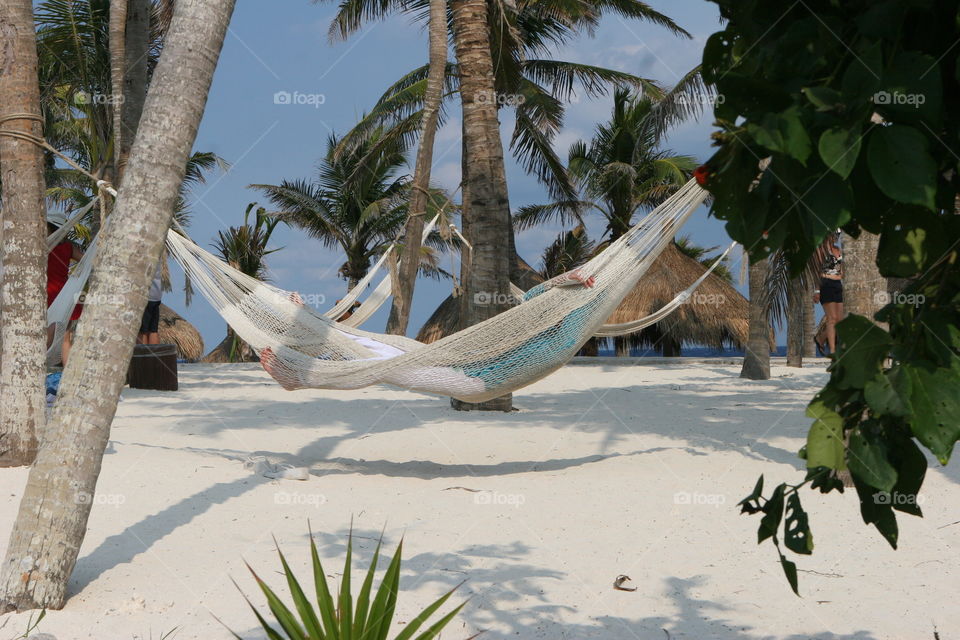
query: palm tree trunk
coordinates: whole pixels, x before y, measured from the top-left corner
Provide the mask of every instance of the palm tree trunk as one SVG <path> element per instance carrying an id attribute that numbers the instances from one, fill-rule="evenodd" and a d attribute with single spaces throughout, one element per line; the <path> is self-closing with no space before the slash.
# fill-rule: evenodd
<path id="1" fill-rule="evenodd" d="M 474 246 L 468 275 L 464 282 L 465 292 L 465 326 L 470 326 L 501 313 L 510 307 L 510 244 L 511 220 L 495 95 L 494 70 L 491 54 L 486 0 L 452 0 L 454 40 L 460 72 L 460 87 L 464 133 L 463 143 L 469 168 L 464 184 L 469 198 L 468 214 L 470 218 L 468 241 Z M 507 395 L 481 404 L 452 402 L 455 409 L 512 410 L 512 397 Z"/>
<path id="2" fill-rule="evenodd" d="M 809 302 L 804 284 L 801 278 L 793 278 L 787 283 L 786 298 L 787 332 L 787 360 L 786 365 L 790 367 L 802 367 L 805 332 L 804 306 Z"/>
<path id="3" fill-rule="evenodd" d="M 147 92 L 151 5 L 150 0 L 115 0 L 111 5 L 110 25 L 111 71 L 114 96 L 121 96 L 114 104 L 114 123 L 116 179 L 118 184 L 122 179 L 139 124 Z"/>
<path id="4" fill-rule="evenodd" d="M 434 143 L 445 81 L 447 58 L 447 23 L 446 0 L 430 0 L 429 46 L 429 67 L 424 105 L 421 138 L 417 154 L 411 194 L 409 204 L 409 217 L 406 224 L 404 247 L 402 255 L 408 257 L 398 267 L 397 281 L 392 300 L 392 306 L 386 329 L 387 334 L 405 335 L 408 327 L 414 290 L 419 268 L 419 257 L 432 165 Z"/>
<path id="5" fill-rule="evenodd" d="M 90 285 L 89 299 L 119 301 L 108 305 L 86 305 L 52 415 L 51 438 L 40 451 L 31 470 L 0 573 L 0 611 L 42 607 L 60 609 L 65 603 L 67 584 L 82 544 L 105 448 L 130 359 L 151 276 L 159 256 L 192 145 L 194 141 L 235 0 L 178 0 L 164 53 L 159 61 L 117 205 L 101 236 L 101 249 Z"/>
<path id="6" fill-rule="evenodd" d="M 804 293 L 805 297 L 802 301 L 803 321 L 803 356 L 811 358 L 816 357 L 816 349 L 814 340 L 816 332 L 815 313 L 815 305 L 813 302 L 813 294 L 816 284 L 812 282 L 805 288 Z"/>
<path id="7" fill-rule="evenodd" d="M 663 337 L 661 343 L 661 353 L 662 357 L 679 357 L 681 354 L 681 343 L 673 338 L 668 334 Z"/>
<path id="8" fill-rule="evenodd" d="M 0 136 L 3 205 L 0 226 L 4 226 L 2 260 L 0 344 L 3 350 L 0 359 L 0 466 L 30 465 L 36 455 L 37 435 L 42 434 L 45 420 L 44 378 L 45 366 L 45 280 L 46 262 L 43 151 L 31 142 L 7 136 Z M 42 136 L 35 31 L 31 0 L 0 0 L 0 106 L 0 128 Z M 8 118 L 14 114 L 29 114 L 35 118 Z"/>
<path id="9" fill-rule="evenodd" d="M 767 279 L 768 259 L 755 262 L 751 261 L 749 269 L 749 333 L 740 377 L 756 380 L 765 380 L 770 378 L 770 329 L 768 308 L 763 303 L 763 286 Z"/>
<path id="10" fill-rule="evenodd" d="M 874 314 L 885 304 L 887 286 L 886 279 L 880 275 L 876 260 L 879 243 L 879 236 L 862 230 L 859 237 L 855 238 L 844 234 L 843 239 L 843 278 L 844 312 L 861 315 L 873 321 Z"/>

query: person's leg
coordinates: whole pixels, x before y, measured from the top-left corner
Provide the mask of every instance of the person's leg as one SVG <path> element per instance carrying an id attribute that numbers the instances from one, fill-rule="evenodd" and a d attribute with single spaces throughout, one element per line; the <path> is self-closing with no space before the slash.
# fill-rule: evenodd
<path id="1" fill-rule="evenodd" d="M 139 332 L 136 339 L 136 344 L 147 344 L 148 336 L 149 335 L 143 332 Z"/>
<path id="2" fill-rule="evenodd" d="M 156 345 L 160 343 L 159 336 L 159 332 L 152 332 L 148 334 L 146 344 Z"/>
<path id="3" fill-rule="evenodd" d="M 47 327 L 47 339 L 46 346 L 48 350 L 51 346 L 56 332 L 56 324 L 52 324 Z"/>
<path id="4" fill-rule="evenodd" d="M 823 302 L 822 305 L 825 315 L 825 334 L 831 356 L 836 350 L 836 332 L 835 328 L 836 322 L 836 316 L 834 310 L 839 303 L 831 302 Z"/>
<path id="5" fill-rule="evenodd" d="M 61 352 L 61 358 L 64 368 L 67 364 L 68 358 L 72 345 L 73 328 L 69 328 L 64 334 Z"/>

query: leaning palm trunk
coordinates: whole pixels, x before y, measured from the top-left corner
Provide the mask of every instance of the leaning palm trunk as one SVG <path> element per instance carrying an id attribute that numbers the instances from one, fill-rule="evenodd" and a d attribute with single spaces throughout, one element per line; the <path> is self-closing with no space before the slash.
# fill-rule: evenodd
<path id="1" fill-rule="evenodd" d="M 764 292 L 764 284 L 767 279 L 769 260 L 765 259 L 755 262 L 751 261 L 749 269 L 749 333 L 740 377 L 756 380 L 765 380 L 770 378 L 770 341 L 769 307 Z"/>
<path id="2" fill-rule="evenodd" d="M 844 312 L 861 315 L 873 321 L 875 313 L 883 306 L 887 289 L 886 279 L 880 275 L 876 260 L 879 243 L 879 236 L 862 230 L 858 238 L 847 235 L 843 236 L 843 251 L 844 255 L 843 278 Z"/>
<path id="3" fill-rule="evenodd" d="M 409 218 L 406 225 L 403 255 L 409 257 L 398 265 L 391 311 L 385 332 L 389 334 L 405 335 L 408 327 L 414 290 L 419 267 L 419 257 L 432 167 L 433 150 L 445 80 L 447 57 L 447 23 L 446 0 L 430 0 L 429 42 L 429 68 L 425 96 L 421 137 L 417 155 L 409 207 Z"/>
<path id="4" fill-rule="evenodd" d="M 111 71 L 114 95 L 114 123 L 116 179 L 118 184 L 122 179 L 139 124 L 147 91 L 150 36 L 150 19 L 152 8 L 151 0 L 115 0 L 111 5 L 110 27 Z M 114 15 L 115 8 L 121 15 Z"/>
<path id="5" fill-rule="evenodd" d="M 464 282 L 464 326 L 471 326 L 505 311 L 510 307 L 510 244 L 511 222 L 502 146 L 499 129 L 486 0 L 452 0 L 454 40 L 460 75 L 460 92 L 463 118 L 465 165 L 469 167 L 464 184 L 466 214 L 470 219 L 467 238 L 472 246 L 467 276 Z M 455 409 L 512 410 L 512 397 L 508 395 L 487 402 L 476 404 L 451 401 Z"/>
<path id="6" fill-rule="evenodd" d="M 86 307 L 53 412 L 50 439 L 40 451 L 29 477 L 0 574 L 0 611 L 41 607 L 57 609 L 64 605 L 67 584 L 83 540 L 105 448 L 145 302 L 147 289 L 168 227 L 233 7 L 234 0 L 178 0 L 164 53 L 159 61 L 117 205 L 102 233 L 100 252 L 91 281 L 88 299 L 118 301 L 114 304 L 91 304 Z"/>
<path id="7" fill-rule="evenodd" d="M 786 297 L 787 343 L 787 360 L 786 365 L 792 367 L 802 367 L 802 362 L 804 355 L 805 321 L 804 307 L 809 305 L 809 299 L 806 294 L 807 288 L 802 278 L 796 277 L 790 279 L 787 284 Z"/>
<path id="8" fill-rule="evenodd" d="M 30 464 L 36 455 L 37 437 L 44 428 L 45 315 L 45 246 L 43 154 L 40 148 L 28 141 L 0 135 L 3 210 L 0 224 L 3 228 L 2 265 L 0 341 L 3 350 L 0 359 L 0 467 Z M 0 0 L 0 128 L 32 135 L 41 135 L 40 105 L 35 32 L 31 2 L 27 0 Z M 23 113 L 27 118 L 11 117 Z"/>

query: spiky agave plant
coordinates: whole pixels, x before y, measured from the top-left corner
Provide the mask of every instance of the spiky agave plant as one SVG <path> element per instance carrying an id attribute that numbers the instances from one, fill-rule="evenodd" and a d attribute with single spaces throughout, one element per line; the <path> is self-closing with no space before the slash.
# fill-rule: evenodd
<path id="1" fill-rule="evenodd" d="M 352 530 L 349 536 L 342 581 L 335 601 L 311 531 L 310 542 L 316 606 L 308 597 L 277 545 L 277 551 L 292 599 L 293 610 L 247 565 L 267 601 L 268 607 L 281 631 L 273 627 L 245 595 L 246 600 L 267 636 L 271 640 L 386 640 L 392 623 L 398 596 L 403 540 L 399 543 L 396 553 L 391 559 L 377 589 L 373 592 L 373 583 L 380 556 L 382 535 L 355 601 L 351 589 L 352 555 Z M 402 631 L 395 636 L 393 640 L 431 640 L 456 616 L 466 603 L 462 603 L 415 636 L 416 632 L 442 607 L 460 585 L 457 585 L 423 610 L 406 624 Z M 230 631 L 239 640 L 243 640 L 240 636 Z"/>

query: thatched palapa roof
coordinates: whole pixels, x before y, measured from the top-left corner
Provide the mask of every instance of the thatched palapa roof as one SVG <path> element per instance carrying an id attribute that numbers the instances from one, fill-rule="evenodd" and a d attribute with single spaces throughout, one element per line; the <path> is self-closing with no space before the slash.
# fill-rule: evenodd
<path id="1" fill-rule="evenodd" d="M 682 345 L 701 345 L 719 348 L 727 346 L 742 347 L 747 342 L 749 322 L 748 318 L 749 301 L 728 282 L 712 273 L 697 289 L 688 301 L 660 322 L 630 336 L 632 345 L 656 347 L 666 335 Z M 700 262 L 686 255 L 671 242 L 608 319 L 611 324 L 629 322 L 657 311 L 701 277 L 706 269 Z"/>
<path id="2" fill-rule="evenodd" d="M 159 337 L 160 342 L 166 344 L 176 344 L 179 358 L 191 361 L 197 361 L 203 356 L 204 344 L 201 336 L 197 329 L 169 307 L 161 303 L 160 310 Z"/>
<path id="3" fill-rule="evenodd" d="M 717 347 L 745 345 L 748 334 L 748 301 L 731 284 L 712 273 L 700 286 L 690 300 L 662 321 L 630 337 L 634 343 L 651 346 L 659 343 L 665 332 L 682 344 L 698 344 Z M 631 292 L 608 319 L 607 323 L 621 323 L 636 320 L 660 309 L 703 274 L 706 268 L 696 260 L 684 254 L 671 242 Z M 448 297 L 423 326 L 417 336 L 419 341 L 430 343 L 457 330 L 459 307 L 455 299 Z M 534 270 L 524 263 L 530 276 L 527 282 L 517 284 L 527 290 L 541 280 Z"/>

